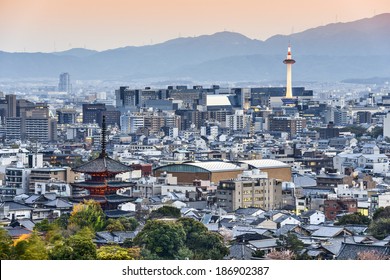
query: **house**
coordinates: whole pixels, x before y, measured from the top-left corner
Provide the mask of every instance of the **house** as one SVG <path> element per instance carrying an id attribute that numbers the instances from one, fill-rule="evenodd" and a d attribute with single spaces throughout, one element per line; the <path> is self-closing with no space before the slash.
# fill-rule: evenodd
<path id="1" fill-rule="evenodd" d="M 117 244 L 123 244 L 123 243 L 126 239 L 131 240 L 135 238 L 135 237 L 138 233 L 138 231 L 115 231 L 111 232 L 107 231 L 103 231 L 101 232 L 97 232 L 95 236 L 94 242 L 99 245 L 110 244 L 114 243 Z"/>
<path id="2" fill-rule="evenodd" d="M 273 229 L 277 229 L 277 223 L 274 221 L 267 218 L 258 218 L 249 225 L 251 225 L 256 227 L 257 228 L 268 229 L 272 230 Z"/>
<path id="3" fill-rule="evenodd" d="M 390 246 L 377 245 L 373 244 L 369 244 L 343 243 L 339 252 L 336 257 L 337 260 L 355 260 L 359 258 L 359 254 L 364 253 L 371 252 L 376 255 L 384 259 L 389 258 L 390 258 Z"/>
<path id="4" fill-rule="evenodd" d="M 302 213 L 300 217 L 304 224 L 314 224 L 316 225 L 321 224 L 325 222 L 325 215 L 323 212 L 316 210 L 310 210 L 303 213 Z"/>
<path id="5" fill-rule="evenodd" d="M 353 235 L 350 231 L 345 229 L 344 227 L 328 226 L 323 226 L 321 227 L 312 233 L 312 235 L 311 235 L 314 239 L 325 240 L 332 238 L 347 236 L 349 236 Z"/>
<path id="6" fill-rule="evenodd" d="M 0 216 L 2 216 L 10 220 L 19 219 L 32 219 L 33 213 L 34 208 L 24 204 L 11 201 L 8 201 L 3 203 L 0 207 Z"/>
<path id="7" fill-rule="evenodd" d="M 266 252 L 264 253 L 268 253 L 273 249 L 280 247 L 280 246 L 278 243 L 279 239 L 274 238 L 271 238 L 267 239 L 250 241 L 248 242 L 250 246 L 256 250 L 260 250 Z"/>
<path id="8" fill-rule="evenodd" d="M 301 222 L 298 217 L 291 215 L 285 215 L 281 216 L 273 221 L 277 224 L 277 228 L 279 228 L 285 225 L 290 224 L 297 225 L 301 224 Z"/>
<path id="9" fill-rule="evenodd" d="M 286 235 L 289 233 L 295 233 L 302 236 L 308 236 L 310 235 L 310 231 L 309 231 L 301 226 L 302 225 L 291 224 L 287 224 L 277 229 L 274 233 L 274 235 L 278 237 L 282 235 Z"/>
<path id="10" fill-rule="evenodd" d="M 235 214 L 238 216 L 249 216 L 256 217 L 265 212 L 263 209 L 254 207 L 250 207 L 246 208 L 240 208 L 235 211 Z"/>
<path id="11" fill-rule="evenodd" d="M 256 250 L 247 244 L 235 244 L 229 247 L 229 254 L 223 258 L 226 260 L 249 260 L 251 259 L 253 254 Z"/>

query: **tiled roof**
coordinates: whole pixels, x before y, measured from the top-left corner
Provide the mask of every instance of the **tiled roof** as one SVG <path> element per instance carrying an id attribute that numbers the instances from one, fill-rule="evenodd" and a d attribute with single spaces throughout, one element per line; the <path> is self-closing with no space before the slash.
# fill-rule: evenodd
<path id="1" fill-rule="evenodd" d="M 22 204 L 14 202 L 5 202 L 4 204 L 5 206 L 9 206 L 9 210 L 11 211 L 22 210 L 32 210 L 33 208 L 24 204 Z"/>
<path id="2" fill-rule="evenodd" d="M 69 202 L 62 199 L 57 198 L 57 199 L 50 201 L 46 203 L 45 202 L 45 206 L 53 207 L 58 208 L 72 208 L 73 205 Z"/>
<path id="3" fill-rule="evenodd" d="M 364 252 L 371 251 L 380 256 L 390 256 L 390 247 L 386 246 L 368 245 L 343 243 L 341 247 L 340 251 L 336 257 L 336 259 L 341 260 L 355 260 L 358 258 L 358 254 Z"/>
<path id="4" fill-rule="evenodd" d="M 252 254 L 255 250 L 252 249 L 247 246 L 248 245 L 242 244 L 234 244 L 236 245 L 232 245 L 229 249 L 229 255 L 224 258 L 225 259 L 247 260 L 250 260 L 252 256 Z"/>
<path id="5" fill-rule="evenodd" d="M 121 162 L 114 160 L 108 157 L 99 157 L 82 165 L 73 169 L 73 171 L 77 172 L 86 173 L 99 173 L 106 172 L 117 173 L 128 172 L 132 170 L 132 168 L 131 167 L 121 163 Z"/>

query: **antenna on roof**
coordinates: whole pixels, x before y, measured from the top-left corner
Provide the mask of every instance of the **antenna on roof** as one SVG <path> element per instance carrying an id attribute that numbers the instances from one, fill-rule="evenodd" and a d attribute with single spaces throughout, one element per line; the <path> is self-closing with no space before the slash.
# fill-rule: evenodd
<path id="1" fill-rule="evenodd" d="M 103 115 L 102 119 L 102 123 L 101 140 L 101 152 L 99 157 L 102 158 L 106 157 L 107 156 L 106 151 L 106 128 L 105 115 Z"/>

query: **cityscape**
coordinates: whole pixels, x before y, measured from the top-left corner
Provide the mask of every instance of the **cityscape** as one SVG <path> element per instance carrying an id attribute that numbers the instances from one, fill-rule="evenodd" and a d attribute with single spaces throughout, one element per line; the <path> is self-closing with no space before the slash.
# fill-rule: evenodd
<path id="1" fill-rule="evenodd" d="M 390 35 L 390 14 L 386 13 L 352 22 L 331 24 L 261 43 L 230 31 L 173 40 L 136 48 L 139 59 L 133 58 L 134 47 L 97 52 L 82 47 L 53 53 L 0 52 L 0 204 L 0 255 L 2 260 L 311 260 L 390 260 L 390 68 L 385 61 L 390 41 L 383 39 L 383 45 L 370 48 L 358 46 L 348 55 L 341 51 L 336 56 L 330 45 L 323 46 L 319 34 L 327 34 L 347 48 L 363 38 L 347 39 L 333 35 L 344 32 L 351 33 L 352 27 L 370 33 L 373 42 L 385 34 Z M 310 52 L 308 39 L 319 39 Z M 179 62 L 168 62 L 176 54 Z"/>

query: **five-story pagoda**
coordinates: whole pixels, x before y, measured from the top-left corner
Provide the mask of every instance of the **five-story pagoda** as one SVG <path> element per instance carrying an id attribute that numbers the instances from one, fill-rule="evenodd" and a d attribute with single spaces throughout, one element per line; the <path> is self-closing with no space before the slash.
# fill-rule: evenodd
<path id="1" fill-rule="evenodd" d="M 97 158 L 73 169 L 74 172 L 85 173 L 85 180 L 81 182 L 76 182 L 72 184 L 73 190 L 84 190 L 84 195 L 73 195 L 73 201 L 81 201 L 85 199 L 92 199 L 100 203 L 103 209 L 117 209 L 118 204 L 133 200 L 129 197 L 116 194 L 119 189 L 130 187 L 132 183 L 123 181 L 114 177 L 118 174 L 131 171 L 132 168 L 117 161 L 109 157 L 106 152 L 106 129 L 105 116 L 103 116 L 101 138 L 101 152 Z"/>

